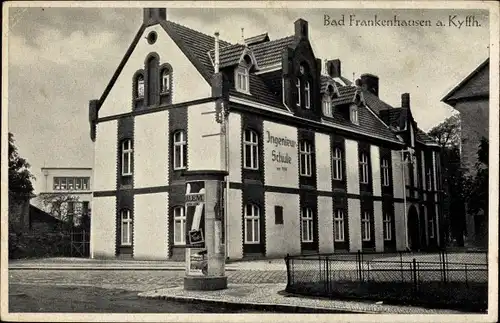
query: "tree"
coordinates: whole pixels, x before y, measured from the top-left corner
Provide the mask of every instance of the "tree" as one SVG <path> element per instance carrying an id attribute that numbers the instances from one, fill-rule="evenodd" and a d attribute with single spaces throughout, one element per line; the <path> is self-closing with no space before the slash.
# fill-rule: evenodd
<path id="1" fill-rule="evenodd" d="M 31 196 L 34 190 L 32 182 L 35 178 L 31 173 L 29 169 L 30 165 L 27 160 L 23 158 L 19 155 L 17 147 L 15 145 L 14 135 L 11 133 L 9 133 L 9 146 L 8 150 L 9 158 L 9 171 L 8 175 L 9 183 L 9 193 L 14 197 Z"/>
<path id="2" fill-rule="evenodd" d="M 487 225 L 488 219 L 489 188 L 489 174 L 488 170 L 489 166 L 489 140 L 483 137 L 480 141 L 477 154 L 478 158 L 476 165 L 477 172 L 473 179 L 473 182 L 471 190 L 471 197 L 468 202 L 468 209 L 470 213 L 474 215 L 476 228 L 476 232 L 481 232 L 480 228 Z"/>
<path id="3" fill-rule="evenodd" d="M 73 229 L 81 220 L 79 216 L 82 212 L 82 208 L 78 197 L 69 194 L 51 193 L 45 193 L 40 195 L 40 199 L 42 203 L 44 211 L 49 213 L 56 218 L 59 219 L 65 223 L 66 228 Z"/>
<path id="4" fill-rule="evenodd" d="M 460 165 L 460 120 L 458 115 L 453 115 L 435 127 L 430 130 L 428 134 L 436 140 L 441 148 L 441 166 L 443 179 L 444 201 L 443 223 L 447 228 L 445 235 L 452 234 L 447 240 L 455 239 L 459 246 L 463 246 L 464 242 L 464 235 L 466 234 L 465 209 L 465 201 L 467 201 L 470 193 L 470 180 L 466 175 Z"/>

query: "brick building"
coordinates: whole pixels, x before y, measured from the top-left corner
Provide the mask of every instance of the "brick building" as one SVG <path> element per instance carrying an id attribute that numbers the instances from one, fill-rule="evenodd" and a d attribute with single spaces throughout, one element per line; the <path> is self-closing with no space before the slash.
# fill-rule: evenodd
<path id="1" fill-rule="evenodd" d="M 480 141 L 482 137 L 489 138 L 489 58 L 488 58 L 446 95 L 446 96 L 441 100 L 460 112 L 461 126 L 461 166 L 471 175 L 475 175 L 476 171 L 476 165 L 478 158 L 477 154 L 479 147 Z M 466 214 L 467 240 L 467 244 L 487 246 L 487 223 L 481 215 Z"/>
<path id="2" fill-rule="evenodd" d="M 293 35 L 272 41 L 267 34 L 254 36 L 237 45 L 202 33 L 168 20 L 166 9 L 144 9 L 144 21 L 100 99 L 91 100 L 89 106 L 90 135 L 95 149 L 92 235 L 91 240 L 91 257 L 133 257 L 137 259 L 165 259 L 184 255 L 186 217 L 184 208 L 186 187 L 183 173 L 187 170 L 227 170 L 224 224 L 226 256 L 232 259 L 257 256 L 282 256 L 286 254 L 368 250 L 382 251 L 433 248 L 440 244 L 441 195 L 440 191 L 439 146 L 420 130 L 413 118 L 409 93 L 402 94 L 401 106 L 393 107 L 379 99 L 379 78 L 365 73 L 354 85 L 342 76 L 340 59 L 321 61 L 310 48 L 308 22 L 299 18 L 292 27 Z M 217 118 L 222 106 L 227 113 L 228 120 L 223 136 Z"/>

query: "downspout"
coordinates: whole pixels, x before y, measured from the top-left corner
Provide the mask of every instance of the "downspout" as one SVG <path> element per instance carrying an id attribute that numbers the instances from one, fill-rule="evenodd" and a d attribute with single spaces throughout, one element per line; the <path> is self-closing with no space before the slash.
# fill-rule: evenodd
<path id="1" fill-rule="evenodd" d="M 402 170 L 403 186 L 403 190 L 404 210 L 404 222 L 405 242 L 405 249 L 409 249 L 408 236 L 407 215 L 407 209 L 406 188 L 406 182 L 405 178 L 406 174 L 405 169 L 406 159 L 405 161 L 404 154 L 405 150 L 401 150 Z"/>

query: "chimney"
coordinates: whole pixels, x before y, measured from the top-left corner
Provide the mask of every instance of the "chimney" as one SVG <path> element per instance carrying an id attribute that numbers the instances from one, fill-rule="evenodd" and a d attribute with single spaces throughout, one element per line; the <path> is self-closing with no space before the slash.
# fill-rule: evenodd
<path id="1" fill-rule="evenodd" d="M 295 27 L 295 38 L 300 39 L 298 40 L 306 39 L 307 41 L 308 37 L 308 23 L 307 21 L 302 19 L 299 19 L 294 23 Z"/>
<path id="2" fill-rule="evenodd" d="M 166 9 L 164 8 L 144 8 L 143 11 L 143 24 L 147 26 L 150 26 L 166 20 Z"/>
<path id="3" fill-rule="evenodd" d="M 366 73 L 361 75 L 361 87 L 365 90 L 367 90 L 378 97 L 379 91 L 379 79 L 377 76 L 370 74 Z"/>
<path id="4" fill-rule="evenodd" d="M 401 96 L 401 107 L 404 108 L 410 108 L 410 94 L 408 93 L 403 93 Z"/>
<path id="5" fill-rule="evenodd" d="M 334 78 L 342 76 L 341 75 L 341 63 L 339 59 L 333 59 L 335 60 L 330 60 L 326 62 L 327 73 L 328 75 Z"/>
<path id="6" fill-rule="evenodd" d="M 214 73 L 219 73 L 219 37 L 219 33 L 217 30 L 214 35 L 215 35 L 215 49 L 214 68 Z"/>

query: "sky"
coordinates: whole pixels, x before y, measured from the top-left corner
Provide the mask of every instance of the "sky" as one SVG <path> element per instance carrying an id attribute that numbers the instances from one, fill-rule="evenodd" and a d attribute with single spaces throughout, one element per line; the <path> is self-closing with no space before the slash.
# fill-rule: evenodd
<path id="1" fill-rule="evenodd" d="M 379 76 L 379 97 L 393 106 L 400 106 L 401 93 L 410 92 L 412 112 L 420 128 L 426 132 L 456 111 L 440 101 L 445 95 L 489 56 L 489 24 L 487 11 L 429 10 L 333 9 L 167 9 L 167 19 L 211 35 L 218 29 L 221 39 L 235 43 L 240 41 L 243 27 L 245 38 L 268 31 L 271 40 L 294 34 L 294 21 L 300 18 L 308 20 L 310 41 L 316 57 L 322 59 L 341 59 L 343 76 L 351 80 L 366 72 Z M 142 8 L 26 8 L 9 8 L 8 58 L 8 128 L 14 135 L 20 154 L 28 160 L 36 177 L 42 179 L 40 167 L 93 167 L 93 144 L 89 137 L 88 100 L 99 98 L 120 62 L 142 22 Z M 373 19 L 376 14 L 379 19 L 427 19 L 433 22 L 441 20 L 447 25 L 443 27 L 364 27 L 349 26 L 349 15 L 356 15 L 356 19 Z M 460 18 L 473 14 L 481 27 L 448 26 L 450 15 Z M 324 26 L 324 16 L 339 20 L 344 14 L 346 26 Z M 40 191 L 41 179 L 35 182 L 35 191 Z"/>

